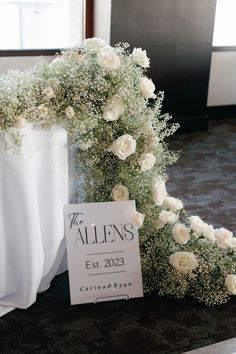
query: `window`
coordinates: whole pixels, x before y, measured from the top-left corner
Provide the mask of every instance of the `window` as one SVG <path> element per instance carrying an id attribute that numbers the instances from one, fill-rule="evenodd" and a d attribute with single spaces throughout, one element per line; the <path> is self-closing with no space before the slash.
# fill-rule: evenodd
<path id="1" fill-rule="evenodd" d="M 236 23 L 235 19 L 236 9 L 236 0 L 217 0 L 215 22 L 213 40 L 213 46 L 236 46 Z"/>
<path id="2" fill-rule="evenodd" d="M 0 50 L 23 49 L 48 49 L 59 48 L 76 45 L 82 43 L 83 33 L 83 26 L 84 0 L 4 0 L 0 0 Z"/>

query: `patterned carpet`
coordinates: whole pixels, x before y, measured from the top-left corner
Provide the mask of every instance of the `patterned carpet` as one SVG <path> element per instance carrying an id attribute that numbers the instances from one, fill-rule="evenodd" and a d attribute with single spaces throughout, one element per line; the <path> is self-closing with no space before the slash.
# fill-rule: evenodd
<path id="1" fill-rule="evenodd" d="M 65 273 L 55 278 L 49 290 L 39 295 L 36 303 L 27 310 L 16 310 L 0 319 L 0 354 L 7 354 L 47 354 L 51 353 L 106 354 L 120 353 L 127 354 L 164 354 L 179 353 L 230 338 L 236 337 L 236 299 L 232 299 L 228 304 L 212 308 L 187 299 L 183 301 L 164 298 L 160 298 L 155 294 L 151 294 L 142 299 L 75 306 L 69 306 L 68 274 Z M 168 189 L 173 196 L 182 198 L 189 212 L 200 215 L 206 222 L 211 222 L 216 226 L 220 224 L 236 232 L 236 120 L 228 121 L 219 121 L 211 123 L 209 132 L 184 135 L 177 135 L 169 142 L 174 149 L 182 149 L 182 155 L 178 162 L 169 169 L 170 180 L 168 184 Z"/>
<path id="2" fill-rule="evenodd" d="M 236 236 L 236 120 L 227 120 L 225 121 L 215 121 L 211 122 L 207 133 L 199 133 L 180 135 L 178 134 L 171 138 L 170 146 L 174 149 L 179 149 L 182 151 L 181 156 L 177 163 L 168 170 L 170 178 L 167 186 L 170 193 L 171 194 L 182 199 L 187 210 L 194 215 L 198 215 L 203 218 L 206 222 L 211 223 L 215 226 L 223 226 L 230 229 Z"/>

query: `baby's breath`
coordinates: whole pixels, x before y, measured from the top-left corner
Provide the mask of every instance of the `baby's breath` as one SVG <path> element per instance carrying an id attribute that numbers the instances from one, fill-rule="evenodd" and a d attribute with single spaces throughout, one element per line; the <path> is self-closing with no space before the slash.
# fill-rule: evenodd
<path id="1" fill-rule="evenodd" d="M 97 61 L 97 51 L 102 50 L 103 42 L 95 39 L 77 48 L 66 49 L 50 64 L 41 61 L 32 68 L 24 72 L 13 70 L 0 77 L 0 138 L 7 148 L 20 146 L 22 135 L 20 124 L 32 123 L 47 130 L 55 126 L 65 127 L 73 142 L 76 171 L 76 183 L 75 202 L 99 202 L 112 200 L 112 192 L 115 186 L 121 186 L 130 199 L 136 200 L 137 211 L 145 215 L 144 223 L 139 232 L 144 283 L 145 291 L 158 290 L 160 295 L 170 295 L 180 298 L 189 295 L 210 305 L 223 303 L 230 297 L 224 283 L 228 274 L 236 274 L 236 269 L 234 251 L 221 249 L 202 235 L 189 230 L 190 236 L 184 244 L 176 242 L 178 237 L 173 238 L 173 225 L 164 222 L 160 229 L 155 228 L 160 214 L 165 217 L 171 213 L 161 213 L 165 207 L 155 205 L 153 198 L 153 188 L 158 176 L 166 180 L 166 166 L 176 161 L 178 155 L 169 150 L 165 139 L 176 131 L 178 125 L 170 123 L 171 117 L 167 114 L 162 114 L 161 110 L 164 94 L 160 91 L 156 97 L 149 100 L 147 89 L 143 97 L 140 87 L 140 80 L 145 78 L 145 68 L 149 62 L 144 51 L 136 49 L 135 58 L 130 53 L 128 44 L 118 44 L 112 50 L 116 60 L 116 67 L 112 70 L 112 63 L 101 65 L 102 55 Z M 182 273 L 169 263 L 170 256 L 182 252 L 191 256 L 195 263 L 193 271 Z M 111 147 L 118 138 L 132 136 L 132 153 L 127 153 L 123 159 L 120 153 L 113 154 Z M 144 170 L 140 166 L 140 157 L 152 156 L 152 162 L 146 161 Z M 186 212 L 181 209 L 179 217 L 186 225 L 188 221 Z M 154 85 L 148 79 L 150 89 Z M 149 97 L 155 97 L 152 91 Z M 175 227 L 176 232 L 182 228 Z M 140 54 L 142 59 L 136 58 Z"/>

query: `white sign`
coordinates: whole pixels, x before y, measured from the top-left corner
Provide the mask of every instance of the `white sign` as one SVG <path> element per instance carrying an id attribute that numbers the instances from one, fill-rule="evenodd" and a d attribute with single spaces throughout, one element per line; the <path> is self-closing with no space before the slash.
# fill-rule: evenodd
<path id="1" fill-rule="evenodd" d="M 121 202 L 112 202 L 65 205 L 64 211 L 67 246 L 70 284 L 71 304 L 75 304 L 133 298 L 143 296 L 142 279 L 140 261 L 138 232 L 137 228 L 134 224 L 134 218 L 136 210 L 135 201 L 125 201 Z"/>

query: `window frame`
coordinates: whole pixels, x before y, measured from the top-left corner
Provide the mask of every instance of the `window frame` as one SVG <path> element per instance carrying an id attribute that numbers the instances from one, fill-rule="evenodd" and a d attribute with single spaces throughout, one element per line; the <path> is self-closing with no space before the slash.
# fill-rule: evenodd
<path id="1" fill-rule="evenodd" d="M 59 48 L 52 48 L 54 49 L 48 48 L 50 49 L 9 49 L 5 50 L 5 49 L 1 50 L 0 48 L 0 57 L 10 57 L 39 56 L 53 56 L 60 52 L 62 50 Z M 94 0 L 84 0 L 84 38 L 89 38 L 93 36 L 94 34 Z"/>
<path id="2" fill-rule="evenodd" d="M 32 56 L 48 56 L 55 55 L 60 52 L 60 49 L 56 49 L 58 48 L 54 49 L 24 49 L 0 50 L 0 57 L 13 57 Z"/>
<path id="3" fill-rule="evenodd" d="M 225 52 L 232 51 L 232 52 L 236 51 L 236 46 L 212 46 L 212 52 Z"/>

